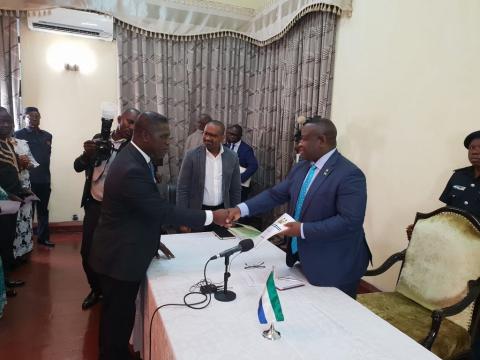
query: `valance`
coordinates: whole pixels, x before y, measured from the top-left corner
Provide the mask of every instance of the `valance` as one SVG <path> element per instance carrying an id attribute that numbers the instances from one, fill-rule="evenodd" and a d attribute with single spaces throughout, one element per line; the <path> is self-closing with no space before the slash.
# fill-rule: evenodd
<path id="1" fill-rule="evenodd" d="M 82 10 L 87 10 L 112 15 L 119 25 L 135 29 L 147 35 L 179 39 L 203 37 L 232 36 L 248 39 L 259 45 L 268 44 L 284 35 L 301 17 L 310 12 L 317 11 L 325 11 L 340 15 L 350 15 L 352 10 L 352 0 L 257 0 L 262 6 L 256 9 L 249 7 L 238 6 L 207 0 L 124 0 L 120 1 L 110 0 L 3 0 L 0 8 L 4 10 L 26 10 L 40 16 L 47 9 L 58 7 L 64 7 Z"/>

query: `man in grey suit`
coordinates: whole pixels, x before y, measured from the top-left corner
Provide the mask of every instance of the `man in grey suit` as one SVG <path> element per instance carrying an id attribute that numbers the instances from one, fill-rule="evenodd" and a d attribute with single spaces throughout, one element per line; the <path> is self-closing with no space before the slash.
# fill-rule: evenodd
<path id="1" fill-rule="evenodd" d="M 233 207 L 241 201 L 241 188 L 238 156 L 229 149 L 222 146 L 224 141 L 225 125 L 219 121 L 213 120 L 205 125 L 203 137 L 203 144 L 187 152 L 181 166 L 177 186 L 176 203 L 178 207 L 193 209 L 214 210 Z M 179 231 L 188 232 L 193 231 L 189 227 L 181 226 Z M 194 229 L 198 231 L 204 230 L 209 232 L 214 227 L 210 226 L 203 229 Z"/>

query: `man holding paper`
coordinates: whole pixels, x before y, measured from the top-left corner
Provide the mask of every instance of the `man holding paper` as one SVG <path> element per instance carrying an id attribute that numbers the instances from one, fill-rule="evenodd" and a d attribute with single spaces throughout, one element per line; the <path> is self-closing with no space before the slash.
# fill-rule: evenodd
<path id="1" fill-rule="evenodd" d="M 299 260 L 304 274 L 312 285 L 336 287 L 355 299 L 359 281 L 366 271 L 371 254 L 366 241 L 363 226 L 367 198 L 365 176 L 359 168 L 339 153 L 336 148 L 336 128 L 331 121 L 318 116 L 308 120 L 302 129 L 299 152 L 303 160 L 294 166 L 285 180 L 233 209 L 229 209 L 231 221 L 241 217 L 261 213 L 283 204 L 289 202 L 289 212 L 296 221 L 285 224 L 287 228 L 283 234 L 289 237 L 286 261 L 288 266 L 292 267 Z"/>

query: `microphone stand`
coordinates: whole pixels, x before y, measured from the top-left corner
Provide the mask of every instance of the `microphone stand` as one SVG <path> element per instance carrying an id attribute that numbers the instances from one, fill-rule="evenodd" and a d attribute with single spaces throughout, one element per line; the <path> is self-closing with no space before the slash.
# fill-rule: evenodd
<path id="1" fill-rule="evenodd" d="M 227 290 L 227 287 L 228 279 L 231 275 L 228 270 L 229 264 L 229 255 L 228 255 L 226 256 L 225 257 L 225 264 L 224 283 L 224 287 L 223 291 L 219 291 L 215 292 L 214 296 L 216 300 L 223 302 L 228 302 L 232 301 L 236 298 L 236 294 L 233 291 Z"/>

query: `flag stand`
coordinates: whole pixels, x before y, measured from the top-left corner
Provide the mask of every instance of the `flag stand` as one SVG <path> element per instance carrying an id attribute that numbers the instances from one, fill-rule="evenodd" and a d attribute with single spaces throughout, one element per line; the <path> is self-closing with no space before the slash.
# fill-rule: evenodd
<path id="1" fill-rule="evenodd" d="M 271 340 L 277 340 L 281 338 L 281 334 L 275 329 L 273 323 L 271 323 L 270 328 L 267 330 L 263 331 L 262 335 L 263 335 L 264 338 Z"/>

